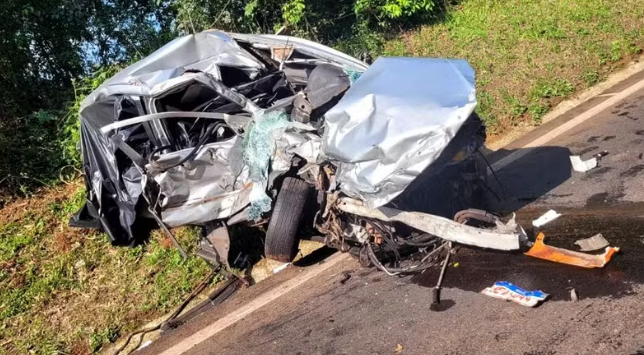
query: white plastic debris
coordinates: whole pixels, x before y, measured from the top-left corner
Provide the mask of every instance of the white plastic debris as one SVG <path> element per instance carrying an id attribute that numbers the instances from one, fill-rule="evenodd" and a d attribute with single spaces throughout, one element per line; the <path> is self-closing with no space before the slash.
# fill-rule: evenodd
<path id="1" fill-rule="evenodd" d="M 609 246 L 609 242 L 605 239 L 601 233 L 599 233 L 592 237 L 575 241 L 574 243 L 579 246 L 581 251 L 593 251 L 603 249 L 608 246 Z"/>
<path id="2" fill-rule="evenodd" d="M 550 210 L 532 222 L 533 226 L 537 228 L 538 228 L 556 219 L 562 215 L 553 210 Z"/>
<path id="3" fill-rule="evenodd" d="M 582 160 L 580 156 L 570 156 L 570 160 L 572 164 L 574 170 L 578 172 L 585 172 L 594 168 L 597 167 L 598 163 L 597 158 L 595 158 L 595 157 L 585 161 Z"/>
<path id="4" fill-rule="evenodd" d="M 152 345 L 152 340 L 148 340 L 142 344 L 136 349 L 139 350 L 140 350 L 150 345 L 151 343 Z"/>
<path id="5" fill-rule="evenodd" d="M 571 301 L 573 302 L 577 302 L 579 299 L 575 289 L 573 288 L 571 288 L 570 293 Z"/>
<path id="6" fill-rule="evenodd" d="M 273 273 L 275 274 L 280 272 L 287 268 L 292 263 L 285 263 L 273 269 Z"/>

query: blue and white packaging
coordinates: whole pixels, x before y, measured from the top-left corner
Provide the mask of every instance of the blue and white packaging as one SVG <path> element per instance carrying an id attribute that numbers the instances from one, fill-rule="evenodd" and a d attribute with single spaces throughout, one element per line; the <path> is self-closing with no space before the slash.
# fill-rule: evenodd
<path id="1" fill-rule="evenodd" d="M 544 301 L 549 295 L 539 290 L 533 291 L 529 291 L 521 288 L 507 281 L 500 281 L 502 282 L 497 282 L 491 287 L 485 288 L 481 293 L 488 296 L 514 302 L 527 307 L 534 307 L 540 302 Z"/>

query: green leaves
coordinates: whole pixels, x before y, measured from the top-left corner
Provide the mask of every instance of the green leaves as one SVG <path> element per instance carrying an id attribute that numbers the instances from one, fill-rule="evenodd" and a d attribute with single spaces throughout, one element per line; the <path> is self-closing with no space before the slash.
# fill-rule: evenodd
<path id="1" fill-rule="evenodd" d="M 433 0 L 267 0 L 174 0 L 173 6 L 177 13 L 177 27 L 184 32 L 196 32 L 213 27 L 224 31 L 269 33 L 284 25 L 288 26 L 292 34 L 316 40 L 328 44 L 334 44 L 338 39 L 350 37 L 356 29 L 366 26 L 380 30 L 384 30 L 395 24 L 400 24 L 410 21 L 413 17 L 431 14 L 436 7 Z"/>
<path id="2" fill-rule="evenodd" d="M 244 11 L 244 16 L 247 18 L 251 18 L 254 16 L 255 16 L 258 4 L 257 0 L 252 0 L 245 6 Z"/>
<path id="3" fill-rule="evenodd" d="M 122 69 L 124 65 L 112 65 L 97 68 L 93 73 L 78 80 L 72 80 L 74 99 L 67 100 L 66 107 L 54 110 L 41 109 L 21 119 L 8 120 L 0 123 L 0 151 L 7 153 L 0 155 L 0 176 L 7 177 L 0 182 L 0 189 L 7 197 L 13 194 L 30 195 L 35 188 L 57 182 L 61 176 L 63 167 L 68 167 L 67 171 L 74 171 L 73 167 L 80 167 L 81 158 L 76 146 L 80 139 L 80 129 L 79 114 L 80 104 L 87 94 L 98 87 L 101 83 L 115 74 Z"/>
<path id="4" fill-rule="evenodd" d="M 54 121 L 58 118 L 56 116 L 53 112 L 46 110 L 41 109 L 33 114 L 30 116 L 34 118 L 39 122 L 37 123 L 41 124 L 45 123 L 49 121 Z"/>
<path id="5" fill-rule="evenodd" d="M 377 21 L 381 27 L 390 25 L 392 20 L 403 20 L 417 15 L 430 14 L 434 9 L 435 5 L 433 0 L 356 0 L 354 10 L 357 16 L 365 21 L 370 22 Z"/>
<path id="6" fill-rule="evenodd" d="M 304 17 L 305 13 L 306 6 L 305 5 L 304 0 L 288 0 L 282 7 L 282 17 L 287 25 L 298 25 Z"/>

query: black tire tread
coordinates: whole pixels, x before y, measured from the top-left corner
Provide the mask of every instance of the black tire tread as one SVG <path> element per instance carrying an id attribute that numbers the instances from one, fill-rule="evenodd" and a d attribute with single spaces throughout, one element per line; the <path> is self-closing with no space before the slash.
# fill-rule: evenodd
<path id="1" fill-rule="evenodd" d="M 296 255 L 299 244 L 298 231 L 299 225 L 303 215 L 304 209 L 308 194 L 309 186 L 305 181 L 296 178 L 288 177 L 284 179 L 281 189 L 278 194 L 266 234 L 265 251 L 265 256 L 270 259 L 286 262 L 292 261 Z"/>

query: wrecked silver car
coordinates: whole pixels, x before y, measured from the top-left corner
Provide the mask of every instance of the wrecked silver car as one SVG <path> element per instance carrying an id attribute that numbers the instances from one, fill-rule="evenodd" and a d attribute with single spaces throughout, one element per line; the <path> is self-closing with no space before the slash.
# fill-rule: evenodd
<path id="1" fill-rule="evenodd" d="M 518 250 L 523 239 L 522 231 L 512 220 L 506 223 L 482 211 L 468 210 L 484 185 L 487 171 L 477 151 L 485 139 L 485 127 L 474 113 L 476 102 L 473 68 L 464 60 L 413 58 L 380 58 L 370 65 L 335 50 L 310 41 L 287 36 L 231 34 L 209 31 L 176 39 L 108 80 L 84 100 L 81 109 L 81 145 L 88 202 L 70 221 L 73 226 L 98 228 L 106 232 L 113 244 L 131 244 L 139 238 L 139 228 L 152 219 L 171 236 L 170 228 L 185 225 L 204 225 L 207 232 L 201 243 L 200 255 L 216 263 L 226 262 L 229 245 L 227 227 L 239 223 L 266 224 L 265 256 L 288 262 L 296 256 L 301 225 L 313 226 L 327 245 L 356 254 L 362 261 L 394 274 L 427 268 L 439 253 L 455 243 L 505 250 Z M 412 264 L 400 266 L 406 255 Z M 472 219 L 481 222 L 475 226 L 467 225 Z"/>

